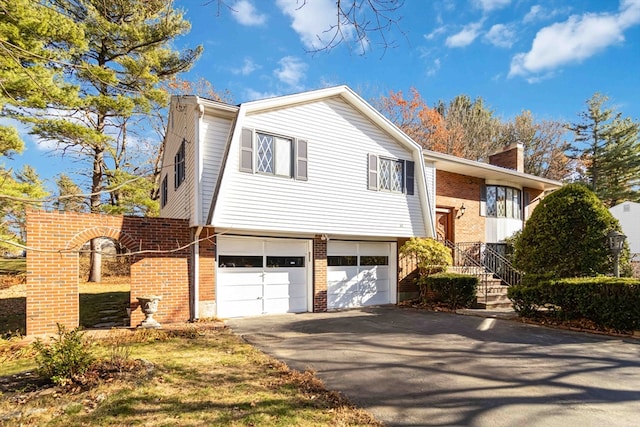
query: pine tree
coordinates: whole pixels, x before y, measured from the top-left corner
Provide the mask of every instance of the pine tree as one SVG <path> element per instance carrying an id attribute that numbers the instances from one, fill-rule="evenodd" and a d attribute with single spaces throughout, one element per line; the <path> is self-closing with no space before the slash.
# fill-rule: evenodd
<path id="1" fill-rule="evenodd" d="M 146 173 L 138 168 L 150 150 L 135 150 L 138 142 L 147 138 L 150 130 L 144 128 L 145 121 L 140 119 L 153 110 L 165 106 L 169 98 L 159 83 L 189 69 L 201 53 L 202 47 L 180 51 L 174 50 L 171 44 L 175 38 L 186 33 L 190 28 L 181 11 L 174 9 L 168 0 L 50 0 L 39 2 L 23 0 L 26 8 L 39 9 L 41 4 L 57 19 L 73 23 L 83 34 L 82 43 L 68 44 L 68 57 L 55 63 L 54 67 L 61 67 L 63 73 L 53 80 L 55 88 L 64 89 L 67 96 L 47 96 L 40 105 L 34 105 L 29 109 L 16 110 L 24 105 L 8 100 L 14 107 L 12 116 L 32 126 L 30 132 L 41 140 L 55 142 L 60 153 L 87 163 L 86 175 L 90 194 L 88 204 L 90 212 L 114 211 L 111 207 L 125 201 L 144 206 L 158 202 L 150 200 L 154 191 L 144 190 L 132 197 L 123 197 L 122 176 L 147 180 Z M 56 54 L 56 43 L 43 43 L 41 57 Z M 145 214 L 149 209 L 132 206 L 120 210 Z M 50 60 L 46 67 L 53 66 Z M 92 276 L 91 281 L 100 280 Z"/>
<path id="2" fill-rule="evenodd" d="M 571 147 L 571 155 L 585 166 L 585 172 L 581 178 L 608 207 L 612 206 L 626 200 L 637 200 L 640 196 L 640 191 L 638 187 L 640 170 L 640 123 L 629 118 L 623 118 L 621 113 L 605 106 L 609 98 L 596 92 L 587 102 L 587 111 L 580 113 L 581 122 L 572 124 L 568 128 L 574 132 L 574 142 Z"/>

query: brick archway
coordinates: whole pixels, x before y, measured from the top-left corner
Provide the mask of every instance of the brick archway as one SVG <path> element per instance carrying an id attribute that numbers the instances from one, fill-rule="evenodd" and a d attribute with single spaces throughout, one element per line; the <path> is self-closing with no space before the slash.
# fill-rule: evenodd
<path id="1" fill-rule="evenodd" d="M 190 247 L 176 250 L 191 243 L 191 232 L 187 220 L 117 216 L 90 214 L 29 211 L 27 217 L 27 311 L 26 328 L 29 335 L 56 332 L 56 322 L 73 329 L 79 324 L 78 270 L 78 249 L 87 241 L 96 237 L 107 237 L 116 240 L 133 253 L 131 263 L 131 325 L 137 325 L 144 317 L 138 307 L 136 297 L 151 294 L 163 295 L 158 313 L 154 316 L 160 323 L 185 321 L 190 318 L 190 275 L 192 260 Z"/>

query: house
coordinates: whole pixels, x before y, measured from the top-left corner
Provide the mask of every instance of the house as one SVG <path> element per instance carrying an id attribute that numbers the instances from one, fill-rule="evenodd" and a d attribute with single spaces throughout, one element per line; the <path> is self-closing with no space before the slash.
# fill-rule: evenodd
<path id="1" fill-rule="evenodd" d="M 438 237 L 455 243 L 478 242 L 498 244 L 520 231 L 538 203 L 547 193 L 561 187 L 561 182 L 524 173 L 524 148 L 522 144 L 512 144 L 489 157 L 489 163 L 483 163 L 434 152 L 426 152 L 424 156 L 427 166 L 436 170 L 436 178 L 435 187 L 436 225 Z"/>
<path id="2" fill-rule="evenodd" d="M 393 304 L 409 296 L 412 290 L 403 288 L 402 281 L 411 271 L 411 266 L 398 258 L 398 249 L 409 237 L 442 237 L 454 242 L 468 241 L 499 242 L 522 227 L 524 219 L 546 191 L 559 187 L 561 183 L 525 175 L 510 149 L 494 156 L 494 166 L 425 151 L 348 87 L 340 86 L 245 103 L 235 106 L 191 96 L 174 96 L 171 100 L 161 179 L 161 217 L 189 220 L 194 243 L 191 288 L 192 318 L 229 317 L 274 313 L 322 311 L 382 304 Z"/>
<path id="3" fill-rule="evenodd" d="M 633 261 L 640 262 L 640 203 L 628 201 L 625 201 L 609 209 L 613 216 L 619 221 L 622 228 L 622 232 L 627 236 L 627 241 Z"/>

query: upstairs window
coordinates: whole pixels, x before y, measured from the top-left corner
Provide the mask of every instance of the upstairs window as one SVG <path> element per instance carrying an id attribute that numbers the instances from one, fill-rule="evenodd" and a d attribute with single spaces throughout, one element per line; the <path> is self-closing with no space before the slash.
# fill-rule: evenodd
<path id="1" fill-rule="evenodd" d="M 292 139 L 284 138 L 262 133 L 256 133 L 257 147 L 257 172 L 261 173 L 281 176 L 286 177 L 292 177 L 292 159 L 293 143 Z"/>
<path id="2" fill-rule="evenodd" d="M 369 154 L 368 159 L 368 188 L 371 190 L 395 192 L 410 195 L 414 195 L 414 162 L 405 160 L 393 159 L 377 156 L 373 154 Z"/>
<path id="3" fill-rule="evenodd" d="M 168 201 L 168 182 L 167 175 L 165 175 L 161 183 L 161 188 L 160 199 L 161 207 L 165 207 Z"/>
<path id="4" fill-rule="evenodd" d="M 504 186 L 490 185 L 485 186 L 486 214 L 487 217 L 522 219 L 522 214 L 521 191 L 518 189 Z"/>
<path id="5" fill-rule="evenodd" d="M 185 171 L 185 140 L 183 139 L 179 149 L 175 155 L 174 160 L 174 188 L 177 189 L 182 183 L 185 179 L 186 174 Z"/>
<path id="6" fill-rule="evenodd" d="M 308 166 L 307 141 L 300 139 L 255 131 L 244 128 L 242 132 L 240 147 L 240 171 L 250 173 L 257 173 L 267 175 L 271 175 L 299 180 L 307 180 Z"/>

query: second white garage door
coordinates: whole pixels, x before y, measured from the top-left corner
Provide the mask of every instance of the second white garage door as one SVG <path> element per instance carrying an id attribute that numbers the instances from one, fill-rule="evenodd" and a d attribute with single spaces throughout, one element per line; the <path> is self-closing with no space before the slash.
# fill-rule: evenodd
<path id="1" fill-rule="evenodd" d="M 309 263 L 310 242 L 306 240 L 233 237 L 220 237 L 217 242 L 218 258 L 217 281 L 217 315 L 222 318 L 293 312 L 308 312 L 308 301 L 310 276 Z"/>
<path id="2" fill-rule="evenodd" d="M 396 242 L 365 242 L 329 241 L 327 251 L 327 306 L 328 310 L 394 303 L 396 303 Z"/>

